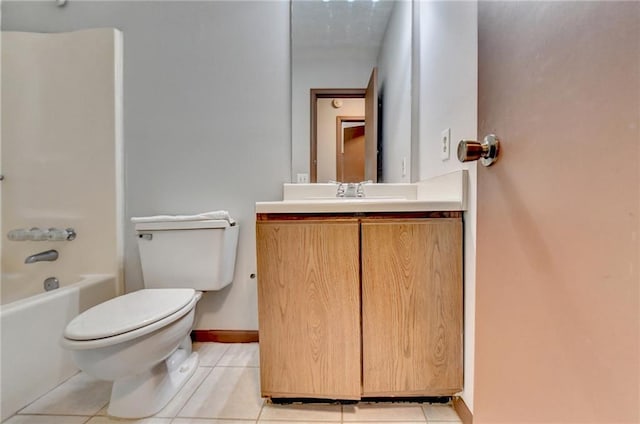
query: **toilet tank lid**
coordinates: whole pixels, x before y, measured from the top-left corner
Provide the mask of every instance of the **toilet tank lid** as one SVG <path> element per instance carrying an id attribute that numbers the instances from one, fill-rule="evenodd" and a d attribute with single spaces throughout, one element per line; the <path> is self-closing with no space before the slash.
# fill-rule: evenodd
<path id="1" fill-rule="evenodd" d="M 192 221 L 166 221 L 144 222 L 140 222 L 135 224 L 136 231 L 165 230 L 197 229 L 210 229 L 230 227 L 232 224 L 226 220 L 196 220 Z"/>
<path id="2" fill-rule="evenodd" d="M 196 293 L 194 289 L 144 289 L 114 298 L 88 309 L 73 319 L 65 328 L 64 337 L 73 340 L 93 340 L 102 338 L 111 337 L 144 327 L 175 313 L 187 305 L 192 300 Z"/>

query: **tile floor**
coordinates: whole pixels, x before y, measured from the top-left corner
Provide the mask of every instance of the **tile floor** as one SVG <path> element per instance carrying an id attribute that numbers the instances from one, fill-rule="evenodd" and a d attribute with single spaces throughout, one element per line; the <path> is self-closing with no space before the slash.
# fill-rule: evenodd
<path id="1" fill-rule="evenodd" d="M 59 386 L 35 401 L 4 422 L 4 424 L 94 424 L 123 423 L 159 424 L 297 424 L 306 423 L 313 424 L 360 423 L 391 422 L 395 424 L 415 423 L 452 424 L 461 422 L 451 406 L 413 403 L 390 403 L 345 405 L 323 404 L 291 405 L 273 405 L 261 399 L 259 389 L 259 344 L 240 344 L 196 343 L 193 348 L 200 353 L 200 362 L 198 370 L 169 404 L 153 417 L 139 420 L 122 420 L 106 417 L 107 404 L 110 395 L 111 383 L 96 380 L 83 373 L 77 374 Z"/>

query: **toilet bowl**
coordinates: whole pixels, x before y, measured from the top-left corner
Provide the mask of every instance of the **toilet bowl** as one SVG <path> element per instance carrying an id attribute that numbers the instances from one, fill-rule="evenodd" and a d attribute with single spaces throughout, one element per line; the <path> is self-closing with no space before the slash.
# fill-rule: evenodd
<path id="1" fill-rule="evenodd" d="M 72 320 L 65 330 L 62 346 L 70 350 L 74 360 L 80 369 L 97 378 L 114 382 L 108 415 L 124 418 L 137 418 L 155 414 L 169 401 L 195 371 L 198 363 L 198 354 L 191 351 L 191 341 L 189 335 L 193 324 L 195 305 L 202 294 L 191 289 L 145 289 L 112 299 L 89 310 Z"/>
<path id="2" fill-rule="evenodd" d="M 237 243 L 238 228 L 227 221 L 190 221 L 189 223 L 157 222 L 136 225 L 143 267 L 143 277 L 147 288 L 117 297 L 94 307 L 75 317 L 66 327 L 60 344 L 70 351 L 78 368 L 97 378 L 114 382 L 108 409 L 108 415 L 121 418 L 143 418 L 159 412 L 173 397 L 197 369 L 199 355 L 191 350 L 190 332 L 194 321 L 195 307 L 202 295 L 202 289 L 218 290 L 232 281 Z M 179 249 L 180 266 L 166 267 Z M 153 278 L 147 282 L 145 270 L 154 269 Z M 165 272 L 159 274 L 157 268 Z"/>

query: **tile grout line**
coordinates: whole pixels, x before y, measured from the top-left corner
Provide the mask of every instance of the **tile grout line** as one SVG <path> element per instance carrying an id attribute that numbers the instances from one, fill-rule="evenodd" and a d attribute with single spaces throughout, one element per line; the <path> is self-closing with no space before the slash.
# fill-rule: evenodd
<path id="1" fill-rule="evenodd" d="M 174 416 L 170 417 L 172 422 L 178 418 L 183 418 L 178 416 L 189 402 L 208 377 L 219 362 L 229 349 L 230 345 L 227 345 L 224 350 L 213 366 L 202 366 L 198 365 L 198 368 L 207 368 L 208 370 L 202 379 L 202 380 L 195 388 L 192 393 L 178 409 Z M 199 360 L 200 363 L 200 357 Z"/>
<path id="2" fill-rule="evenodd" d="M 42 416 L 65 417 L 92 417 L 93 415 L 82 414 L 76 413 L 49 413 L 38 412 L 34 413 L 17 413 L 7 418 L 3 423 L 7 421 L 8 421 L 9 418 L 12 418 L 16 416 Z"/>
<path id="3" fill-rule="evenodd" d="M 7 418 L 1 422 L 2 424 L 6 423 L 15 418 L 20 416 L 21 417 L 37 416 L 40 417 L 73 417 L 83 418 L 87 419 L 81 424 L 85 424 L 89 420 L 94 416 L 83 415 L 71 414 L 56 414 L 46 413 L 48 414 L 40 413 L 29 413 L 25 414 L 15 413 Z"/>
<path id="4" fill-rule="evenodd" d="M 222 353 L 216 362 L 215 361 L 214 367 L 218 365 L 222 359 L 227 353 L 229 350 L 231 346 L 231 344 L 227 344 L 229 345 L 225 346 L 224 352 Z"/>
<path id="5" fill-rule="evenodd" d="M 262 401 L 262 405 L 259 412 L 257 417 L 256 420 L 256 424 L 258 423 L 263 412 L 264 408 L 266 404 L 266 400 L 265 399 L 261 397 Z"/>
<path id="6" fill-rule="evenodd" d="M 97 416 L 102 409 L 107 408 L 110 402 L 110 398 L 109 398 L 104 405 L 93 414 L 91 418 Z M 105 411 L 105 415 L 108 416 L 107 411 Z"/>
<path id="7" fill-rule="evenodd" d="M 155 417 L 151 417 L 141 418 L 144 419 L 160 419 L 164 420 L 168 419 L 173 420 L 187 420 L 210 421 L 215 421 L 213 422 L 222 421 L 228 421 L 247 422 L 251 422 L 254 420 L 247 418 L 223 418 L 219 417 L 217 418 L 196 416 L 192 416 L 176 417 L 172 418 L 168 417 Z M 132 422 L 125 419 L 123 419 L 117 422 L 122 421 L 123 424 L 127 424 L 127 422 Z"/>
<path id="8" fill-rule="evenodd" d="M 213 367 L 207 367 L 210 371 L 203 379 L 194 391 L 181 408 L 177 415 L 172 418 L 175 419 L 195 419 L 212 420 L 217 421 L 222 420 L 241 421 L 246 422 L 257 421 L 257 419 L 253 419 L 245 417 L 240 418 L 234 417 L 230 418 L 216 417 L 188 416 L 180 416 L 180 412 L 182 412 L 191 399 L 195 394 L 200 387 L 205 381 L 213 371 L 214 369 L 219 368 L 224 368 L 226 367 L 215 366 Z M 254 369 L 257 367 L 232 367 L 235 368 L 240 368 L 245 370 L 250 369 Z M 259 418 L 261 412 L 264 407 L 264 400 L 260 407 L 260 411 L 257 417 Z"/>
<path id="9" fill-rule="evenodd" d="M 214 367 L 201 367 L 204 368 L 208 368 L 209 370 L 203 377 L 201 381 L 195 388 L 191 394 L 179 408 L 173 417 L 170 417 L 172 421 L 179 417 L 180 413 L 186 406 L 207 378 L 211 373 L 213 371 Z M 179 392 L 174 395 L 177 396 Z M 181 390 L 185 387 L 183 385 L 183 387 Z"/>
<path id="10" fill-rule="evenodd" d="M 257 417 L 256 418 L 256 424 L 258 424 L 261 416 L 262 416 L 263 411 L 266 404 L 266 399 L 262 397 L 261 393 L 260 392 L 260 397 L 262 400 L 262 404 L 259 412 Z M 257 377 L 260 378 L 260 376 Z M 260 386 L 260 381 L 259 384 Z"/>
<path id="11" fill-rule="evenodd" d="M 214 365 L 200 365 L 201 358 L 199 358 L 199 367 L 205 367 L 212 368 L 217 366 L 217 365 L 224 356 L 228 351 L 230 347 L 230 344 L 226 344 L 223 351 L 217 359 L 213 364 Z M 200 345 L 198 346 L 204 345 L 209 343 L 207 342 L 196 342 Z M 192 352 L 198 352 L 201 357 L 200 352 L 195 350 L 196 349 L 192 349 Z M 224 344 L 220 343 L 214 342 L 218 344 L 222 345 Z"/>
<path id="12" fill-rule="evenodd" d="M 82 372 L 79 369 L 78 371 L 57 385 L 49 390 L 45 393 L 39 396 L 35 399 L 17 411 L 11 416 L 7 419 L 14 417 L 12 416 L 21 415 L 35 415 L 33 414 L 22 414 L 22 410 L 23 411 L 36 402 L 47 395 L 54 390 L 60 386 L 64 384 L 70 380 Z"/>
<path id="13" fill-rule="evenodd" d="M 259 366 L 247 365 L 217 365 L 214 367 L 221 368 L 259 368 Z"/>
<path id="14" fill-rule="evenodd" d="M 421 403 L 420 408 L 424 416 L 425 420 L 426 423 L 428 424 L 429 422 L 426 412 L 426 408 L 425 408 L 423 403 L 422 405 Z"/>

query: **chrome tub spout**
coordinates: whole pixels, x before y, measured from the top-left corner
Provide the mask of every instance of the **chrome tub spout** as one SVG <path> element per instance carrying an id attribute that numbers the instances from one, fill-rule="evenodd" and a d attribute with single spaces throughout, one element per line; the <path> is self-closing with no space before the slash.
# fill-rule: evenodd
<path id="1" fill-rule="evenodd" d="M 48 250 L 43 252 L 42 252 L 29 256 L 25 259 L 25 264 L 29 264 L 44 261 L 53 261 L 57 260 L 59 255 L 57 250 Z"/>

